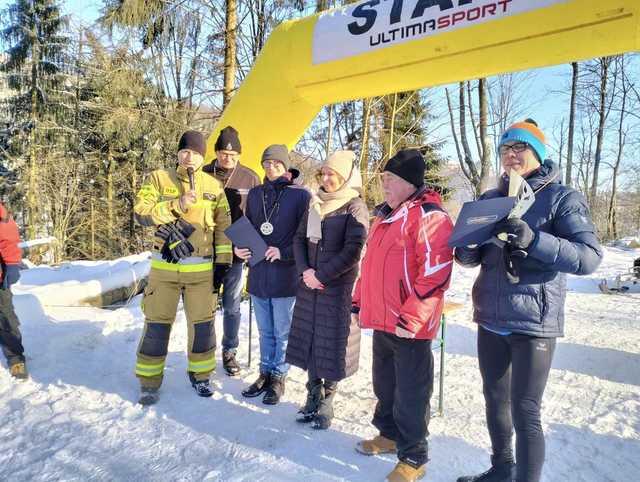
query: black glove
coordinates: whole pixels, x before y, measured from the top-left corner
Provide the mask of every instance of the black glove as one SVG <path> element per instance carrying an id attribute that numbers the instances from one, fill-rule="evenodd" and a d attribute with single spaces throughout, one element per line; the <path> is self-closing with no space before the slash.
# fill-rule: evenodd
<path id="1" fill-rule="evenodd" d="M 172 232 L 172 225 L 170 224 L 162 224 L 164 225 L 160 225 L 156 231 L 155 236 L 160 239 L 164 241 L 166 241 L 171 234 Z"/>
<path id="2" fill-rule="evenodd" d="M 231 266 L 224 264 L 216 264 L 214 270 L 213 279 L 213 283 L 214 291 L 218 291 L 222 285 L 224 278 L 229 270 Z"/>
<path id="3" fill-rule="evenodd" d="M 510 219 L 506 219 L 496 224 L 493 233 L 495 235 L 505 233 L 507 236 L 507 243 L 517 249 L 524 250 L 528 248 L 535 238 L 535 234 L 526 222 L 518 218 L 512 218 Z"/>
<path id="4" fill-rule="evenodd" d="M 16 283 L 20 278 L 20 270 L 18 265 L 12 264 L 10 265 L 5 265 L 3 268 L 3 272 L 2 289 L 10 289 L 12 285 Z"/>
<path id="5" fill-rule="evenodd" d="M 160 251 L 162 259 L 170 263 L 174 264 L 178 262 L 180 258 L 174 258 L 169 247 L 169 243 L 165 243 L 162 247 Z"/>
<path id="6" fill-rule="evenodd" d="M 164 228 L 168 229 L 169 233 L 161 250 L 161 255 L 164 260 L 171 263 L 176 263 L 181 259 L 189 257 L 193 253 L 194 249 L 193 245 L 187 240 L 188 236 L 194 232 L 195 228 L 185 221 L 180 219 L 174 223 L 162 225 L 157 231 L 160 232 L 162 227 L 162 233 L 157 233 L 159 236 L 164 235 Z"/>
<path id="7" fill-rule="evenodd" d="M 503 257 L 504 265 L 508 281 L 512 284 L 518 284 L 520 281 L 520 269 L 521 261 L 527 257 L 526 251 L 512 247 L 508 244 L 505 244 L 503 248 Z"/>
<path id="8" fill-rule="evenodd" d="M 170 224 L 164 224 L 159 226 L 154 234 L 154 248 L 162 252 L 167 240 L 171 234 L 172 229 Z"/>
<path id="9" fill-rule="evenodd" d="M 177 230 L 183 235 L 185 239 L 189 238 L 191 234 L 195 231 L 195 227 L 186 221 L 180 218 L 175 221 L 174 225 Z"/>
<path id="10" fill-rule="evenodd" d="M 172 259 L 178 260 L 190 257 L 194 250 L 193 246 L 177 229 L 169 238 L 167 241 L 167 246 L 171 255 Z"/>

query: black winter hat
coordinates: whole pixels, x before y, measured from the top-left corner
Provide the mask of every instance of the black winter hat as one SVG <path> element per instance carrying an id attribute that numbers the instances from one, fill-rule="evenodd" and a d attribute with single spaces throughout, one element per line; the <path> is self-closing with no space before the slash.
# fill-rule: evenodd
<path id="1" fill-rule="evenodd" d="M 396 155 L 389 159 L 383 170 L 388 171 L 398 176 L 417 187 L 423 187 L 426 164 L 423 156 L 418 150 L 412 149 L 405 149 L 396 153 Z"/>
<path id="2" fill-rule="evenodd" d="M 206 142 L 203 135 L 199 132 L 195 131 L 186 131 L 181 137 L 178 146 L 178 151 L 185 149 L 189 149 L 195 152 L 200 153 L 204 157 L 206 153 Z"/>
<path id="3" fill-rule="evenodd" d="M 241 153 L 241 145 L 238 132 L 237 130 L 230 126 L 228 126 L 222 129 L 216 141 L 215 146 L 216 151 L 226 150 Z"/>

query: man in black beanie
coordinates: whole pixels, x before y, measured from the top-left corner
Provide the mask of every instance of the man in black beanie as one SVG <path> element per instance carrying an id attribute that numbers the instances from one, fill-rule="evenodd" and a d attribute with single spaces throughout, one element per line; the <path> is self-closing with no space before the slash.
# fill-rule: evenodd
<path id="1" fill-rule="evenodd" d="M 352 315 L 362 328 L 373 328 L 373 388 L 377 401 L 372 423 L 380 431 L 378 436 L 358 443 L 356 450 L 367 455 L 396 452 L 399 462 L 386 479 L 395 482 L 413 481 L 423 477 L 428 456 L 427 436 L 434 371 L 431 341 L 437 337 L 444 301 L 444 291 L 448 288 L 452 267 L 452 249 L 447 245 L 453 226 L 438 194 L 424 185 L 425 161 L 418 150 L 407 149 L 399 152 L 387 162 L 383 174 L 383 188 L 386 202 L 376 209 L 376 218 L 369 232 L 367 247 L 353 295 Z"/>
<path id="2" fill-rule="evenodd" d="M 141 387 L 139 403 L 147 406 L 158 401 L 172 327 L 181 298 L 188 324 L 188 376 L 198 396 L 209 397 L 213 394 L 209 379 L 216 366 L 215 352 L 216 343 L 213 308 L 217 303 L 212 286 L 214 264 L 230 265 L 232 258 L 232 245 L 223 231 L 230 225 L 229 207 L 221 182 L 202 172 L 206 145 L 204 135 L 195 131 L 186 131 L 178 141 L 177 166 L 166 169 L 158 169 L 148 174 L 137 195 L 134 210 L 136 220 L 143 226 L 157 228 L 154 238 L 151 267 L 143 303 L 145 326 L 138 348 L 135 372 Z"/>
<path id="3" fill-rule="evenodd" d="M 250 189 L 260 184 L 260 180 L 256 173 L 240 163 L 241 146 L 238 131 L 230 125 L 221 130 L 215 144 L 216 158 L 202 170 L 222 182 L 230 207 L 232 223 L 242 216 L 245 210 L 247 196 Z M 224 369 L 229 376 L 236 376 L 240 371 L 240 367 L 236 359 L 236 353 L 239 343 L 238 333 L 241 317 L 240 308 L 242 288 L 242 274 L 244 263 L 241 259 L 234 255 L 233 262 L 230 269 L 223 265 L 217 265 L 214 274 L 214 291 L 218 292 L 223 284 L 224 288 L 222 296 L 223 318 L 222 358 Z"/>
<path id="4" fill-rule="evenodd" d="M 204 136 L 200 132 L 196 131 L 189 130 L 189 131 L 184 132 L 179 141 L 178 152 L 185 150 L 189 150 L 194 152 L 198 154 L 204 158 L 206 151 L 206 142 Z M 199 160 L 199 164 L 201 164 L 203 160 Z"/>

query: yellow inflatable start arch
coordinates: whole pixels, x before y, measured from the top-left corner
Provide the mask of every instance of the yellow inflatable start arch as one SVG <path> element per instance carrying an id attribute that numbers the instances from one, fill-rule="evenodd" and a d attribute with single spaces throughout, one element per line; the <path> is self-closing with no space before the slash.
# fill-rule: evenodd
<path id="1" fill-rule="evenodd" d="M 229 124 L 239 130 L 243 144 L 243 163 L 261 172 L 260 154 L 268 144 L 283 143 L 292 148 L 321 108 L 326 104 L 437 85 L 632 51 L 640 50 L 640 0 L 365 0 L 342 8 L 282 24 L 274 30 L 251 71 L 226 109 L 208 140 L 207 161 L 214 157 L 214 143 L 221 128 Z"/>

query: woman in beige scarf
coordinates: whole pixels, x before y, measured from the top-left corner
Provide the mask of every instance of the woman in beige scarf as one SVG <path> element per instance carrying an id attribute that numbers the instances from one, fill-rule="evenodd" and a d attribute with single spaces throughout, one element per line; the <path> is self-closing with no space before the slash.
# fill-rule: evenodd
<path id="1" fill-rule="evenodd" d="M 354 166 L 355 156 L 352 151 L 337 151 L 330 156 L 322 166 L 319 175 L 321 187 L 311 201 L 308 213 L 301 221 L 294 242 L 294 254 L 301 281 L 297 294 L 287 351 L 286 361 L 309 372 L 307 401 L 300 411 L 299 422 L 311 422 L 314 428 L 325 429 L 330 426 L 333 415 L 333 403 L 338 381 L 354 374 L 358 367 L 360 334 L 359 327 L 351 322 L 351 292 L 358 273 L 358 267 L 368 228 L 368 212 L 359 190 L 361 184 L 358 167 Z"/>

